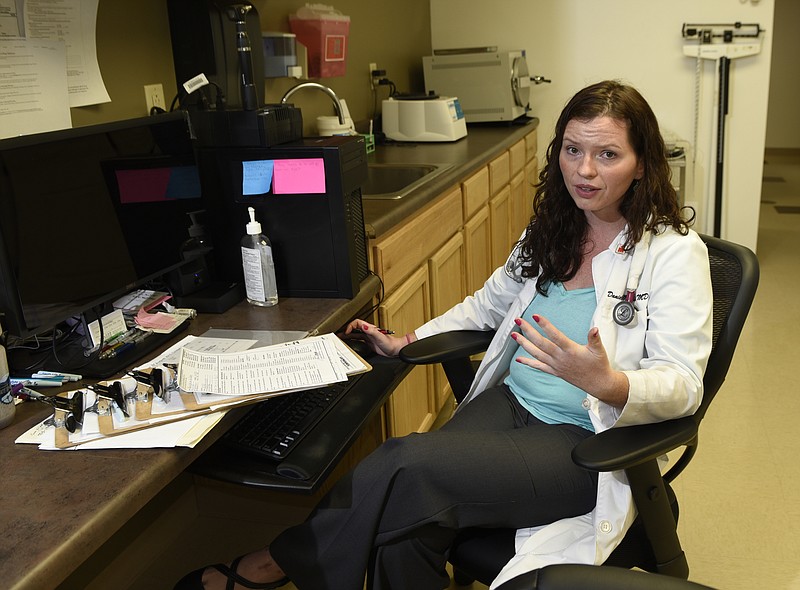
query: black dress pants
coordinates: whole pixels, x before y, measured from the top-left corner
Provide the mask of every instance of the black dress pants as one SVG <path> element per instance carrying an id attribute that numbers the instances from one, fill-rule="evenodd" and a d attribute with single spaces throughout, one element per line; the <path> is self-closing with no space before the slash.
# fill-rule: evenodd
<path id="1" fill-rule="evenodd" d="M 529 414 L 505 385 L 489 389 L 464 406 L 441 430 L 387 440 L 333 487 L 303 524 L 284 530 L 270 546 L 272 556 L 300 590 L 363 590 L 365 574 L 372 590 L 440 590 L 450 583 L 445 568 L 448 550 L 459 529 L 470 527 L 498 527 L 519 528 L 546 524 L 562 518 L 584 514 L 593 509 L 596 499 L 597 475 L 576 466 L 571 459 L 572 447 L 592 433 L 574 425 L 547 425 Z"/>

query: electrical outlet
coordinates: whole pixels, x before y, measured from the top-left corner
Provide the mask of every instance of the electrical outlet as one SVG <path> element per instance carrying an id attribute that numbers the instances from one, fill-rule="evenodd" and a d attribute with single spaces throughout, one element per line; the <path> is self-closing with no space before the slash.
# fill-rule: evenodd
<path id="1" fill-rule="evenodd" d="M 375 89 L 376 85 L 376 80 L 374 75 L 373 74 L 374 71 L 377 70 L 377 64 L 375 63 L 369 63 L 369 73 L 370 87 L 371 89 Z"/>
<path id="2" fill-rule="evenodd" d="M 147 110 L 147 114 L 150 114 L 153 107 L 157 107 L 163 110 L 166 110 L 166 106 L 164 96 L 163 87 L 161 83 L 155 84 L 145 85 L 144 88 Z"/>

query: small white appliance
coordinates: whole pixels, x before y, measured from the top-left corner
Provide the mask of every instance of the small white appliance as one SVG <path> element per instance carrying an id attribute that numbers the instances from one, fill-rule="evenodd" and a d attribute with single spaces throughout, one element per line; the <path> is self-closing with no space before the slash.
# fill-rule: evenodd
<path id="1" fill-rule="evenodd" d="M 397 141 L 420 142 L 442 142 L 455 141 L 467 135 L 466 121 L 458 97 L 428 96 L 427 97 L 405 98 L 395 97 L 382 101 L 382 129 L 387 138 Z"/>
<path id="2" fill-rule="evenodd" d="M 441 50 L 434 51 L 434 55 L 422 57 L 426 93 L 458 95 L 467 123 L 480 122 L 511 121 L 528 113 L 531 80 L 524 50 L 508 51 L 498 51 L 493 47 L 489 48 Z"/>

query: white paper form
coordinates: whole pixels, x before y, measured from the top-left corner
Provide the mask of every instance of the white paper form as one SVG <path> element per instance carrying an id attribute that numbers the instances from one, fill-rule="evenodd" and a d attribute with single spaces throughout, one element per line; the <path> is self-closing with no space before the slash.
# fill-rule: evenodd
<path id="1" fill-rule="evenodd" d="M 4 138 L 68 128 L 72 125 L 69 111 L 65 51 L 63 42 L 43 39 L 0 38 L 0 138 Z"/>
<path id="2" fill-rule="evenodd" d="M 105 437 L 99 434 L 84 434 L 76 439 L 70 438 L 77 445 L 66 448 L 58 448 L 55 443 L 55 427 L 41 422 L 19 437 L 15 442 L 19 444 L 37 444 L 41 450 L 72 450 L 128 448 L 151 448 L 194 447 L 212 427 L 216 425 L 224 415 L 224 412 L 216 412 L 147 429 L 139 430 L 111 437 Z"/>
<path id="3" fill-rule="evenodd" d="M 304 388 L 309 388 L 345 380 L 347 376 L 336 349 L 335 336 L 329 334 L 291 342 L 234 353 L 218 354 L 209 354 L 183 349 L 179 366 L 179 387 L 184 391 L 209 393 L 225 395 L 240 395 L 265 393 Z"/>
<path id="4" fill-rule="evenodd" d="M 254 339 L 236 339 L 230 338 L 187 335 L 182 339 L 170 347 L 159 356 L 136 368 L 139 369 L 155 367 L 161 364 L 179 364 L 181 352 L 185 346 L 195 351 L 213 354 L 217 354 L 227 352 L 237 352 L 249 349 L 258 341 Z"/>
<path id="5" fill-rule="evenodd" d="M 99 0 L 24 0 L 24 12 L 25 34 L 28 39 L 50 39 L 63 41 L 66 47 L 69 96 L 69 107 L 76 107 L 109 102 L 110 98 L 105 87 L 97 61 L 96 40 L 96 19 Z"/>
<path id="6" fill-rule="evenodd" d="M 237 352 L 249 349 L 258 341 L 254 339 L 213 337 L 188 335 L 156 358 L 136 369 L 152 368 L 162 364 L 172 364 L 177 365 L 180 361 L 181 350 L 185 347 L 195 351 L 211 354 L 216 354 L 228 352 Z M 151 412 L 153 417 L 163 414 L 168 414 L 186 410 L 179 394 L 172 394 L 168 404 L 156 396 L 153 401 Z M 203 400 L 197 395 L 198 403 L 217 400 L 207 398 Z M 228 399 L 223 396 L 219 396 L 219 403 L 224 404 Z"/>

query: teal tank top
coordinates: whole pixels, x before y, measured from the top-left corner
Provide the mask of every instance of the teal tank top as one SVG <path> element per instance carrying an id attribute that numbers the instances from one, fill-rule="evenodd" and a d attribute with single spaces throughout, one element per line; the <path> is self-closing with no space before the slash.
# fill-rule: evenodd
<path id="1" fill-rule="evenodd" d="M 518 349 L 511 362 L 509 374 L 505 381 L 522 405 L 538 419 L 551 424 L 574 424 L 593 432 L 594 428 L 587 411 L 582 405 L 587 393 L 560 378 L 516 362 L 517 357 L 532 357 L 519 345 Z M 537 295 L 521 316 L 544 335 L 532 318 L 534 313 L 545 317 L 571 340 L 585 345 L 596 305 L 595 291 L 593 287 L 567 291 L 561 283 L 552 283 L 547 296 Z"/>

